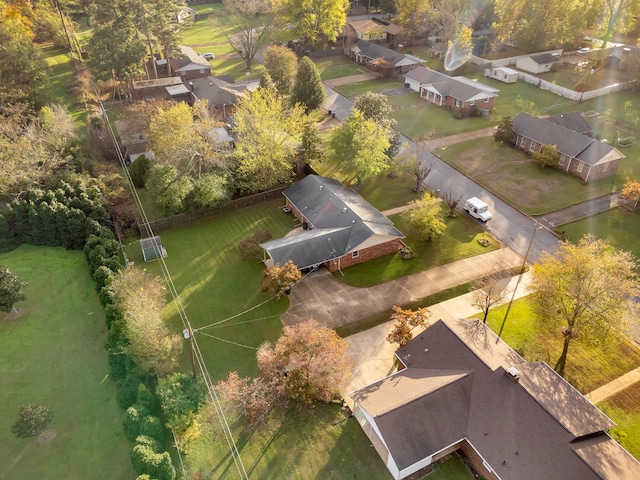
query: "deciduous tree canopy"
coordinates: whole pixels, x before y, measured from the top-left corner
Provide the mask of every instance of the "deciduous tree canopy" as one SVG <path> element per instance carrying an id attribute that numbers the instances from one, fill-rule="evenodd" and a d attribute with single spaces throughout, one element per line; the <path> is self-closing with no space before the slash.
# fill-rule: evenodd
<path id="1" fill-rule="evenodd" d="M 572 340 L 579 337 L 583 342 L 602 343 L 610 333 L 622 331 L 628 318 L 632 318 L 635 310 L 633 299 L 640 293 L 635 261 L 631 253 L 615 250 L 605 242 L 590 235 L 585 235 L 577 244 L 563 243 L 557 251 L 543 253 L 539 260 L 532 268 L 531 285 L 532 297 L 539 313 L 538 319 L 547 328 L 559 331 L 563 339 L 563 350 L 555 366 L 556 371 L 564 376 L 568 350 Z"/>
<path id="2" fill-rule="evenodd" d="M 407 209 L 401 214 L 407 221 L 420 238 L 426 241 L 431 241 L 433 237 L 444 233 L 446 227 L 439 200 L 429 193 L 425 193 L 422 198 L 411 202 L 412 208 Z"/>
<path id="3" fill-rule="evenodd" d="M 291 49 L 281 46 L 273 45 L 266 49 L 264 55 L 264 65 L 268 72 L 279 94 L 284 95 L 288 95 L 292 89 L 296 74 L 298 61 L 297 57 Z"/>
<path id="4" fill-rule="evenodd" d="M 0 311 L 9 312 L 13 309 L 16 302 L 25 300 L 26 298 L 21 289 L 28 284 L 27 283 L 19 280 L 17 276 L 5 265 L 0 265 Z"/>
<path id="5" fill-rule="evenodd" d="M 295 35 L 303 39 L 310 45 L 316 45 L 322 40 L 335 41 L 345 24 L 350 5 L 349 0 L 281 0 L 283 14 L 287 22 L 293 25 Z"/>

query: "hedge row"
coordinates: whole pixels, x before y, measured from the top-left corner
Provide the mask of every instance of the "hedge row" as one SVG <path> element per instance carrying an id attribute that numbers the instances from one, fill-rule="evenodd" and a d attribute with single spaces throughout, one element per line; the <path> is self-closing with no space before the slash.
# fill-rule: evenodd
<path id="1" fill-rule="evenodd" d="M 166 434 L 163 424 L 155 414 L 159 408 L 157 399 L 149 388 L 149 377 L 126 352 L 127 340 L 124 331 L 124 318 L 108 287 L 109 279 L 122 268 L 119 244 L 112 233 L 109 216 L 102 202 L 102 193 L 97 186 L 87 186 L 82 180 L 70 183 L 61 181 L 55 190 L 31 190 L 12 202 L 0 207 L 0 252 L 10 251 L 23 243 L 50 246 L 62 246 L 67 249 L 83 249 L 102 304 L 105 310 L 108 333 L 106 346 L 108 353 L 110 375 L 116 384 L 118 404 L 127 411 L 123 425 L 125 436 L 136 443 L 130 453 L 131 462 L 140 479 L 174 480 L 177 476 L 169 453 L 163 450 Z"/>

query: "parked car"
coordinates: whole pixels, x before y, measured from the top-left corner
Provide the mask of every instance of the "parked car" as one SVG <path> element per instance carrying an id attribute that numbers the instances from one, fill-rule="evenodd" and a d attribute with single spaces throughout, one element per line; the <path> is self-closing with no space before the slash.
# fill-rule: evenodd
<path id="1" fill-rule="evenodd" d="M 588 47 L 584 47 L 579 49 L 575 52 L 578 54 L 583 54 L 588 52 L 592 49 Z"/>
<path id="2" fill-rule="evenodd" d="M 201 56 L 206 59 L 208 60 L 212 60 L 216 58 L 215 57 L 214 53 L 210 52 L 206 52 L 208 53 L 203 53 Z"/>

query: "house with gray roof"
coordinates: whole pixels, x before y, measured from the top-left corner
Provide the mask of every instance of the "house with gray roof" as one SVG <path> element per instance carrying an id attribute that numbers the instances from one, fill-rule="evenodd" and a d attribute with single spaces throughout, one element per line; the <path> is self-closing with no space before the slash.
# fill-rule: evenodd
<path id="1" fill-rule="evenodd" d="M 350 48 L 350 58 L 357 63 L 362 64 L 371 69 L 376 69 L 382 62 L 393 66 L 393 74 L 402 74 L 426 62 L 427 61 L 409 54 L 404 54 L 374 43 L 363 40 L 359 40 Z"/>
<path id="2" fill-rule="evenodd" d="M 550 53 L 543 53 L 541 54 L 533 55 L 526 57 L 519 58 L 516 63 L 516 68 L 532 73 L 537 74 L 550 71 L 553 65 L 558 61 L 559 57 Z"/>
<path id="3" fill-rule="evenodd" d="M 224 119 L 232 114 L 235 103 L 241 98 L 245 97 L 248 92 L 253 91 L 258 87 L 259 82 L 252 82 L 244 84 L 235 84 L 232 78 L 227 78 L 210 76 L 199 78 L 194 78 L 188 82 L 189 88 L 191 92 L 193 102 L 197 102 L 206 101 L 209 109 L 216 117 Z"/>
<path id="4" fill-rule="evenodd" d="M 555 124 L 581 134 L 591 136 L 593 132 L 593 128 L 579 111 L 575 111 L 547 117 L 545 119 Z"/>
<path id="5" fill-rule="evenodd" d="M 359 195 L 336 180 L 315 175 L 309 175 L 283 192 L 286 202 L 286 211 L 294 215 L 300 222 L 302 232 L 260 244 L 270 258 L 271 263 L 282 265 L 290 260 L 300 269 L 314 268 L 324 265 L 331 271 L 337 271 L 368 260 L 396 252 L 404 246 L 402 242 L 404 235 L 394 227 L 392 222 Z"/>
<path id="6" fill-rule="evenodd" d="M 544 145 L 553 145 L 560 155 L 559 164 L 555 167 L 560 171 L 574 175 L 586 182 L 608 177 L 616 174 L 621 159 L 625 157 L 622 153 L 612 146 L 569 128 L 564 125 L 570 125 L 581 130 L 587 128 L 576 120 L 575 114 L 568 117 L 557 116 L 546 118 L 538 118 L 523 112 L 514 119 L 512 125 L 516 134 L 515 145 L 526 152 L 539 153 Z"/>
<path id="7" fill-rule="evenodd" d="M 172 72 L 176 75 L 180 76 L 183 82 L 197 78 L 204 77 L 211 75 L 211 65 L 208 60 L 198 54 L 190 47 L 183 45 L 178 45 L 179 53 L 174 57 L 169 60 Z"/>
<path id="8" fill-rule="evenodd" d="M 509 479 L 526 480 L 554 479 L 617 480 L 640 478 L 640 463 L 606 433 L 617 425 L 544 362 L 527 362 L 480 322 L 466 319 L 438 321 L 397 351 L 398 371 L 349 395 L 354 401 L 354 415 L 395 480 L 403 479 L 451 453 L 458 451 L 468 458 L 477 474 L 489 480 Z"/>
<path id="9" fill-rule="evenodd" d="M 449 108 L 454 111 L 467 110 L 474 106 L 480 109 L 492 110 L 499 90 L 464 77 L 452 77 L 428 68 L 420 66 L 404 74 L 404 82 L 411 89 L 419 93 L 422 98 L 436 105 Z"/>

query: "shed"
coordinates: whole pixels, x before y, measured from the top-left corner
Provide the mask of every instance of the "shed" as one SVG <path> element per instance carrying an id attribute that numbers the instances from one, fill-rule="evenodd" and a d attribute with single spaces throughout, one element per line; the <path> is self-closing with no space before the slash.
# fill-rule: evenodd
<path id="1" fill-rule="evenodd" d="M 492 67 L 485 70 L 485 76 L 500 81 L 504 83 L 513 83 L 517 82 L 518 78 L 518 71 L 507 67 L 501 66 L 496 67 Z"/>
<path id="2" fill-rule="evenodd" d="M 552 66 L 559 58 L 550 53 L 544 53 L 527 57 L 519 58 L 516 63 L 516 68 L 532 73 L 537 74 L 547 72 L 551 70 Z"/>
<path id="3" fill-rule="evenodd" d="M 145 262 L 151 261 L 166 257 L 167 253 L 165 249 L 162 245 L 161 238 L 157 236 L 139 240 Z"/>

